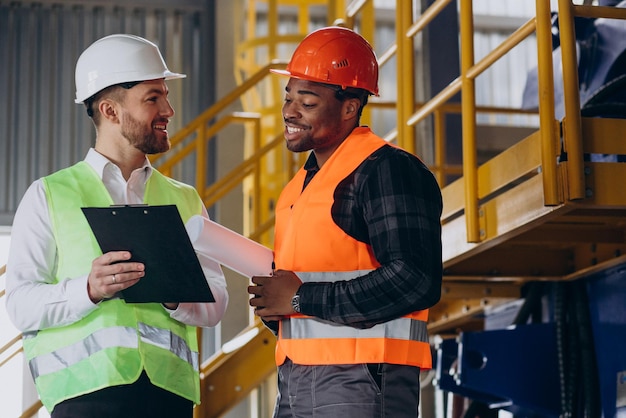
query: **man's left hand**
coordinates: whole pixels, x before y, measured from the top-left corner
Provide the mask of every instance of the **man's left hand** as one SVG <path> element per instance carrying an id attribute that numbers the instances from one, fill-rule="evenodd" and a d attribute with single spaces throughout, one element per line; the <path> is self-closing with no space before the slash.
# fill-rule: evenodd
<path id="1" fill-rule="evenodd" d="M 248 293 L 253 296 L 248 303 L 255 308 L 255 314 L 268 321 L 280 320 L 282 317 L 294 314 L 295 313 L 290 302 L 302 283 L 302 282 L 293 271 L 278 270 L 271 276 L 255 276 L 251 278 L 253 285 L 248 287 Z"/>

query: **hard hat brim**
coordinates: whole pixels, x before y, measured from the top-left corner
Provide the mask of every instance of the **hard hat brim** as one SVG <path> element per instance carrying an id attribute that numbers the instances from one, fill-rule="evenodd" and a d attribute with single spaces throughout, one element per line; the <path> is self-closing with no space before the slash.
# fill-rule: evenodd
<path id="1" fill-rule="evenodd" d="M 186 78 L 187 74 L 177 73 L 168 71 L 161 74 L 149 75 L 136 80 L 132 80 L 132 82 L 142 82 L 152 80 L 158 80 L 160 79 L 169 80 Z M 81 104 L 91 97 L 92 97 L 99 92 L 97 92 L 88 97 L 82 98 L 76 98 L 75 101 L 76 104 Z M 110 84 L 110 85 L 103 87 L 100 91 L 117 84 Z"/>
<path id="2" fill-rule="evenodd" d="M 288 70 L 270 69 L 269 71 L 274 74 L 276 74 L 286 76 L 291 76 L 292 74 Z"/>
<path id="3" fill-rule="evenodd" d="M 271 69 L 269 71 L 274 74 L 276 74 L 302 80 L 309 81 L 315 83 L 335 85 L 345 89 L 349 87 L 362 89 L 369 92 L 370 95 L 379 96 L 378 91 L 371 91 L 364 87 L 358 86 L 348 86 L 341 84 L 330 82 L 326 83 L 317 79 L 313 77 L 308 76 L 291 72 L 287 70 Z"/>

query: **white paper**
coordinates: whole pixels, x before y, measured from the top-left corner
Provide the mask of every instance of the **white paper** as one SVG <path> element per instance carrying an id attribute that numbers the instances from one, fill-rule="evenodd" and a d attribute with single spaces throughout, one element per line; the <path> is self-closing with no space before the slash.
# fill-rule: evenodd
<path id="1" fill-rule="evenodd" d="M 196 214 L 188 220 L 185 227 L 196 252 L 213 260 L 228 268 L 249 278 L 253 276 L 268 276 L 272 274 L 273 252 L 268 248 L 211 220 Z"/>

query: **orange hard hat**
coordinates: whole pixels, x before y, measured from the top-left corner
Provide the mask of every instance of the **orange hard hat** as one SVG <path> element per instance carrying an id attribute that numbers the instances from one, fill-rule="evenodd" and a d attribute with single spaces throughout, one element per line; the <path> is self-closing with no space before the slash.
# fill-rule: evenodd
<path id="1" fill-rule="evenodd" d="M 269 70 L 274 73 L 311 81 L 341 86 L 343 88 L 351 87 L 365 89 L 374 95 L 378 95 L 378 62 L 372 47 L 363 37 L 351 30 L 343 27 L 334 26 L 319 29 L 311 33 L 303 39 L 294 52 L 292 57 L 285 70 Z"/>

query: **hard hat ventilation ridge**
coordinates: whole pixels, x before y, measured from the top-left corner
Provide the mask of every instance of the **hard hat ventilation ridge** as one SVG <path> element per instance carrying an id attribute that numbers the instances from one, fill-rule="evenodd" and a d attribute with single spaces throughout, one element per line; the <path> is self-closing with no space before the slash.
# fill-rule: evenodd
<path id="1" fill-rule="evenodd" d="M 337 69 L 340 68 L 349 67 L 350 65 L 347 59 L 346 60 L 345 58 L 340 61 L 336 62 L 333 62 L 333 68 Z"/>

